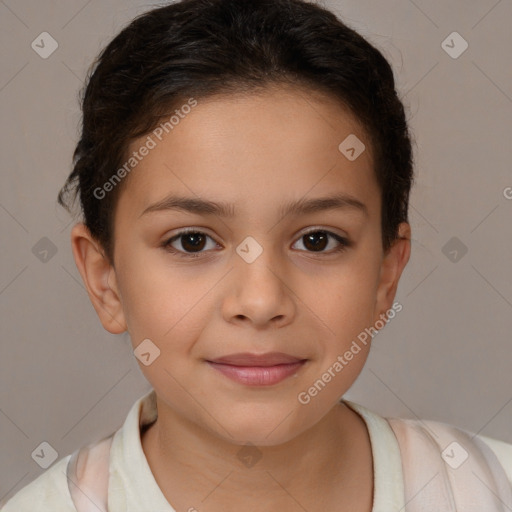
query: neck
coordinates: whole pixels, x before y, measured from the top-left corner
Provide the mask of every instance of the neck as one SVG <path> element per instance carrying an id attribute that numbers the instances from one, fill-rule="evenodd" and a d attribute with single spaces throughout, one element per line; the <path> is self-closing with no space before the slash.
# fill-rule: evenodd
<path id="1" fill-rule="evenodd" d="M 371 447 L 365 423 L 360 416 L 342 402 L 337 404 L 313 427 L 285 443 L 274 446 L 241 446 L 230 442 L 179 415 L 160 401 L 157 396 L 158 420 L 142 435 L 142 446 L 154 476 L 165 497 L 176 510 L 194 510 L 191 505 L 211 511 L 226 510 L 226 503 L 234 510 L 239 507 L 252 508 L 256 502 L 259 510 L 300 510 L 300 505 L 307 510 L 319 510 L 323 502 L 326 507 L 334 499 L 359 505 L 346 510 L 371 510 L 373 477 Z"/>

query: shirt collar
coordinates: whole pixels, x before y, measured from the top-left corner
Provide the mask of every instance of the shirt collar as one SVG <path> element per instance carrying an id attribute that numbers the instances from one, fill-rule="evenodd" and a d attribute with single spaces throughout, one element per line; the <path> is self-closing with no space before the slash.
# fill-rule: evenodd
<path id="1" fill-rule="evenodd" d="M 149 504 L 154 509 L 163 512 L 175 512 L 164 496 L 152 473 L 141 445 L 141 431 L 157 420 L 156 393 L 153 389 L 136 401 L 132 407 L 121 429 L 116 432 L 112 447 L 109 490 L 109 508 L 116 510 L 136 511 L 147 509 Z M 341 400 L 349 407 L 361 416 L 367 426 L 371 444 L 374 472 L 374 495 L 372 512 L 378 512 L 386 510 L 401 510 L 405 508 L 403 474 L 399 446 L 391 427 L 386 419 L 358 404 L 347 400 Z"/>
<path id="2" fill-rule="evenodd" d="M 390 425 L 386 419 L 371 411 L 359 404 L 346 400 L 341 400 L 361 416 L 366 424 L 370 439 L 373 459 L 374 473 L 374 495 L 372 512 L 377 512 L 389 510 L 405 510 L 404 483 L 400 451 L 397 439 Z"/>

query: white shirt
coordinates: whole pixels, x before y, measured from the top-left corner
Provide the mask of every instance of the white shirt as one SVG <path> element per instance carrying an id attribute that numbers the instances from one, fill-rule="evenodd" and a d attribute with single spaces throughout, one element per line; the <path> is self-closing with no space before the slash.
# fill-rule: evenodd
<path id="1" fill-rule="evenodd" d="M 135 402 L 128 414 L 122 427 L 115 433 L 111 449 L 110 462 L 110 477 L 108 493 L 109 510 L 113 512 L 175 512 L 174 508 L 169 504 L 156 482 L 142 448 L 140 427 L 153 423 L 157 416 L 155 391 L 152 390 Z M 384 418 L 360 405 L 347 400 L 342 401 L 357 412 L 365 421 L 370 437 L 374 469 L 374 498 L 372 512 L 386 512 L 405 510 L 403 476 L 400 452 L 397 440 L 389 424 Z M 75 512 L 69 491 L 66 475 L 67 464 L 71 454 L 57 462 L 33 481 L 23 488 L 2 508 L 0 512 Z M 493 450 L 504 469 L 512 486 L 512 444 L 507 443 L 483 436 L 477 436 Z M 201 504 L 190 503 L 190 507 L 201 509 Z"/>

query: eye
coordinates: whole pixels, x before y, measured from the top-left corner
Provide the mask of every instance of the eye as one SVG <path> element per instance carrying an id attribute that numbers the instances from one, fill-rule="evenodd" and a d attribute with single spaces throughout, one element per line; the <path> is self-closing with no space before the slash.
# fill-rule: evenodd
<path id="1" fill-rule="evenodd" d="M 351 242 L 346 238 L 326 230 L 315 229 L 303 234 L 297 241 L 303 241 L 304 248 L 309 252 L 326 253 L 324 252 L 333 253 L 337 253 L 342 251 L 351 246 Z M 329 251 L 325 251 L 324 249 L 329 246 L 329 239 L 334 240 L 335 247 Z M 336 246 L 336 241 L 340 245 Z"/>
<path id="2" fill-rule="evenodd" d="M 218 244 L 207 234 L 196 229 L 187 229 L 179 232 L 161 244 L 164 249 L 181 257 L 188 258 L 197 258 L 205 251 L 202 249 L 208 249 L 208 239 L 212 241 L 213 245 L 209 248 L 215 248 Z M 302 241 L 307 252 L 319 253 L 322 254 L 327 253 L 331 254 L 340 252 L 351 246 L 351 242 L 346 238 L 326 230 L 314 229 L 303 234 L 296 243 Z M 324 250 L 329 246 L 331 241 L 334 241 L 334 248 L 329 251 Z M 176 247 L 175 244 L 182 247 Z"/>
<path id="3" fill-rule="evenodd" d="M 188 229 L 181 231 L 163 243 L 162 247 L 172 253 L 176 253 L 183 257 L 199 257 L 202 251 L 207 245 L 207 239 L 210 239 L 213 243 L 214 248 L 217 244 L 210 236 L 203 232 L 193 229 Z M 181 246 L 181 248 L 176 248 L 174 244 Z"/>

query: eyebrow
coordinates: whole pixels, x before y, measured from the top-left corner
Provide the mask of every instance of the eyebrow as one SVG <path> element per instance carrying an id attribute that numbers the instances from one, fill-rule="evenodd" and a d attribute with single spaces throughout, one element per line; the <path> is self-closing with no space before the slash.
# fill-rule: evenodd
<path id="1" fill-rule="evenodd" d="M 171 210 L 180 210 L 195 214 L 204 215 L 214 215 L 231 218 L 235 216 L 235 206 L 232 204 L 207 200 L 196 198 L 171 195 L 158 202 L 151 205 L 144 210 L 139 218 L 149 213 Z M 310 199 L 304 199 L 304 198 L 286 203 L 280 207 L 279 214 L 283 217 L 289 214 L 302 215 L 314 213 L 322 211 L 338 209 L 346 209 L 358 211 L 368 217 L 368 210 L 365 204 L 353 196 L 346 194 L 338 194 L 325 197 Z"/>

